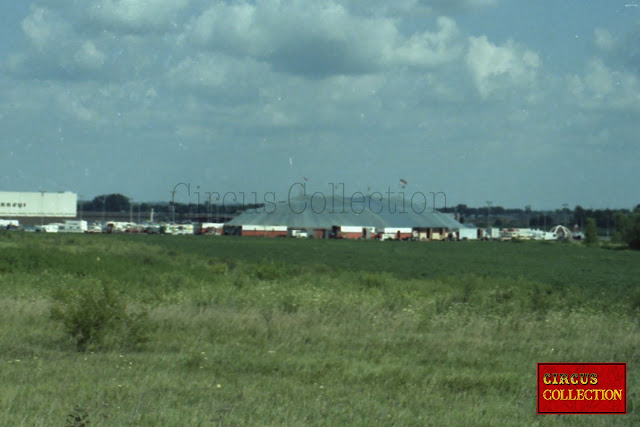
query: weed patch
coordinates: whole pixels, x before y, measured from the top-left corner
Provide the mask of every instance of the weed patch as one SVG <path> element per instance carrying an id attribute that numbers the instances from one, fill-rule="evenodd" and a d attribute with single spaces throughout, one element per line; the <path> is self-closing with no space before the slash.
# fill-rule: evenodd
<path id="1" fill-rule="evenodd" d="M 129 313 L 124 299 L 104 282 L 101 288 L 84 287 L 78 291 L 68 290 L 59 290 L 53 295 L 56 302 L 52 307 L 50 313 L 52 319 L 61 323 L 67 336 L 73 340 L 78 350 L 82 351 L 99 348 L 106 344 L 112 348 L 134 348 L 148 340 L 149 325 L 147 312 Z"/>
<path id="2" fill-rule="evenodd" d="M 272 261 L 263 261 L 257 265 L 255 269 L 255 274 L 257 278 L 261 280 L 268 281 L 279 279 L 283 276 L 283 268 Z"/>

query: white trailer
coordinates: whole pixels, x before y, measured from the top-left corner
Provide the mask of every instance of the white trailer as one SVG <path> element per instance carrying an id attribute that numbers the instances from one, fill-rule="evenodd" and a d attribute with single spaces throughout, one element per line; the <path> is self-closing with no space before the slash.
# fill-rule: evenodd
<path id="1" fill-rule="evenodd" d="M 110 233 L 121 233 L 130 232 L 131 230 L 135 225 L 134 223 L 128 222 L 122 222 L 112 221 L 107 223 L 105 232 Z"/>
<path id="2" fill-rule="evenodd" d="M 289 229 L 290 236 L 296 238 L 308 238 L 309 236 L 308 232 L 306 230 L 296 229 L 291 229 L 290 231 Z"/>
<path id="3" fill-rule="evenodd" d="M 19 226 L 19 221 L 17 220 L 4 220 L 0 219 L 0 228 L 5 229 L 14 228 L 18 228 Z"/>
<path id="4" fill-rule="evenodd" d="M 413 229 L 409 227 L 387 227 L 376 229 L 376 233 L 380 240 L 400 240 L 404 239 L 413 238 Z"/>
<path id="5" fill-rule="evenodd" d="M 172 234 L 177 235 L 193 235 L 194 233 L 194 225 L 192 224 L 172 224 L 171 226 L 173 230 Z"/>
<path id="6" fill-rule="evenodd" d="M 535 240 L 557 240 L 557 238 L 554 233 L 548 232 L 541 230 L 532 230 L 532 236 L 531 238 Z"/>
<path id="7" fill-rule="evenodd" d="M 458 239 L 461 240 L 477 240 L 478 234 L 478 229 L 476 228 L 460 228 L 458 231 Z"/>
<path id="8" fill-rule="evenodd" d="M 84 233 L 88 231 L 88 225 L 87 221 L 83 220 L 69 220 L 65 221 L 63 230 L 59 230 L 61 231 L 73 233 Z"/>
<path id="9" fill-rule="evenodd" d="M 528 228 L 511 228 L 507 229 L 503 229 L 501 233 L 501 240 L 522 239 L 522 240 L 533 239 L 535 236 L 534 231 Z"/>
<path id="10" fill-rule="evenodd" d="M 63 224 L 48 224 L 44 225 L 36 225 L 35 228 L 36 232 L 57 233 L 62 226 L 63 228 Z"/>

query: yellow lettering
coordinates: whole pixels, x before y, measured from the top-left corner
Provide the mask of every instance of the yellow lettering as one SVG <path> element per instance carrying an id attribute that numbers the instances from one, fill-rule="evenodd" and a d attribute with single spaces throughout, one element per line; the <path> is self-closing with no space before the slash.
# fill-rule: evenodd
<path id="1" fill-rule="evenodd" d="M 551 396 L 551 390 L 548 389 L 543 392 L 543 396 L 545 400 L 551 400 L 551 398 L 552 397 L 547 397 L 547 393 L 549 393 L 549 396 Z"/>
<path id="2" fill-rule="evenodd" d="M 543 378 L 543 380 L 544 384 L 549 385 L 551 384 L 551 379 L 550 381 L 551 375 L 552 374 L 546 373 Z"/>
<path id="3" fill-rule="evenodd" d="M 622 390 L 620 389 L 613 391 L 614 396 L 614 400 L 622 400 Z"/>
<path id="4" fill-rule="evenodd" d="M 560 378 L 559 383 L 560 385 L 565 384 L 569 385 L 568 376 L 566 373 L 560 374 Z"/>
<path id="5" fill-rule="evenodd" d="M 578 389 L 577 392 L 577 396 L 578 400 L 584 400 L 585 398 L 585 390 L 583 389 Z"/>
<path id="6" fill-rule="evenodd" d="M 597 375 L 596 373 L 591 373 L 590 376 L 590 384 L 593 385 L 597 385 L 598 382 Z"/>
<path id="7" fill-rule="evenodd" d="M 578 375 L 579 374 L 575 373 L 571 375 L 571 384 L 574 385 L 578 385 Z"/>

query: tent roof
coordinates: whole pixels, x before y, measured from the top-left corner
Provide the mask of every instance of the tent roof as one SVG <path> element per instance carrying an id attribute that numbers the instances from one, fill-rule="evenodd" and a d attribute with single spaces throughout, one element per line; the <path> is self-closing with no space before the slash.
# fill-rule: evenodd
<path id="1" fill-rule="evenodd" d="M 428 207 L 422 210 L 422 206 L 412 207 L 409 200 L 405 200 L 404 207 L 401 199 L 378 199 L 367 196 L 363 199 L 353 199 L 337 197 L 313 197 L 306 195 L 300 195 L 283 202 L 279 202 L 274 205 L 269 204 L 255 210 L 251 209 L 246 211 L 227 224 L 236 226 L 247 225 L 285 225 L 290 228 L 330 228 L 334 226 L 357 226 L 383 228 L 387 227 L 408 228 L 445 228 L 454 229 L 461 228 L 462 224 L 456 221 L 449 215 L 435 211 L 431 211 Z"/>

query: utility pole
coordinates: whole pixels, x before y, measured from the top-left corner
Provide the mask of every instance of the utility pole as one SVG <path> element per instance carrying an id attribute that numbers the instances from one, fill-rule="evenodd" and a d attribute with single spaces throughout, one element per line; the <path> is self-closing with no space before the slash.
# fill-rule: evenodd
<path id="1" fill-rule="evenodd" d="M 567 215 L 568 205 L 567 203 L 563 203 L 564 219 L 564 226 L 568 228 L 567 223 Z"/>
<path id="2" fill-rule="evenodd" d="M 106 221 L 106 196 L 107 195 L 103 196 L 103 201 L 102 218 L 102 222 L 105 223 Z"/>
<path id="3" fill-rule="evenodd" d="M 490 209 L 493 202 L 491 201 L 487 201 L 488 208 L 487 219 L 487 227 L 489 231 L 489 238 L 492 238 L 492 230 L 490 216 Z"/>

